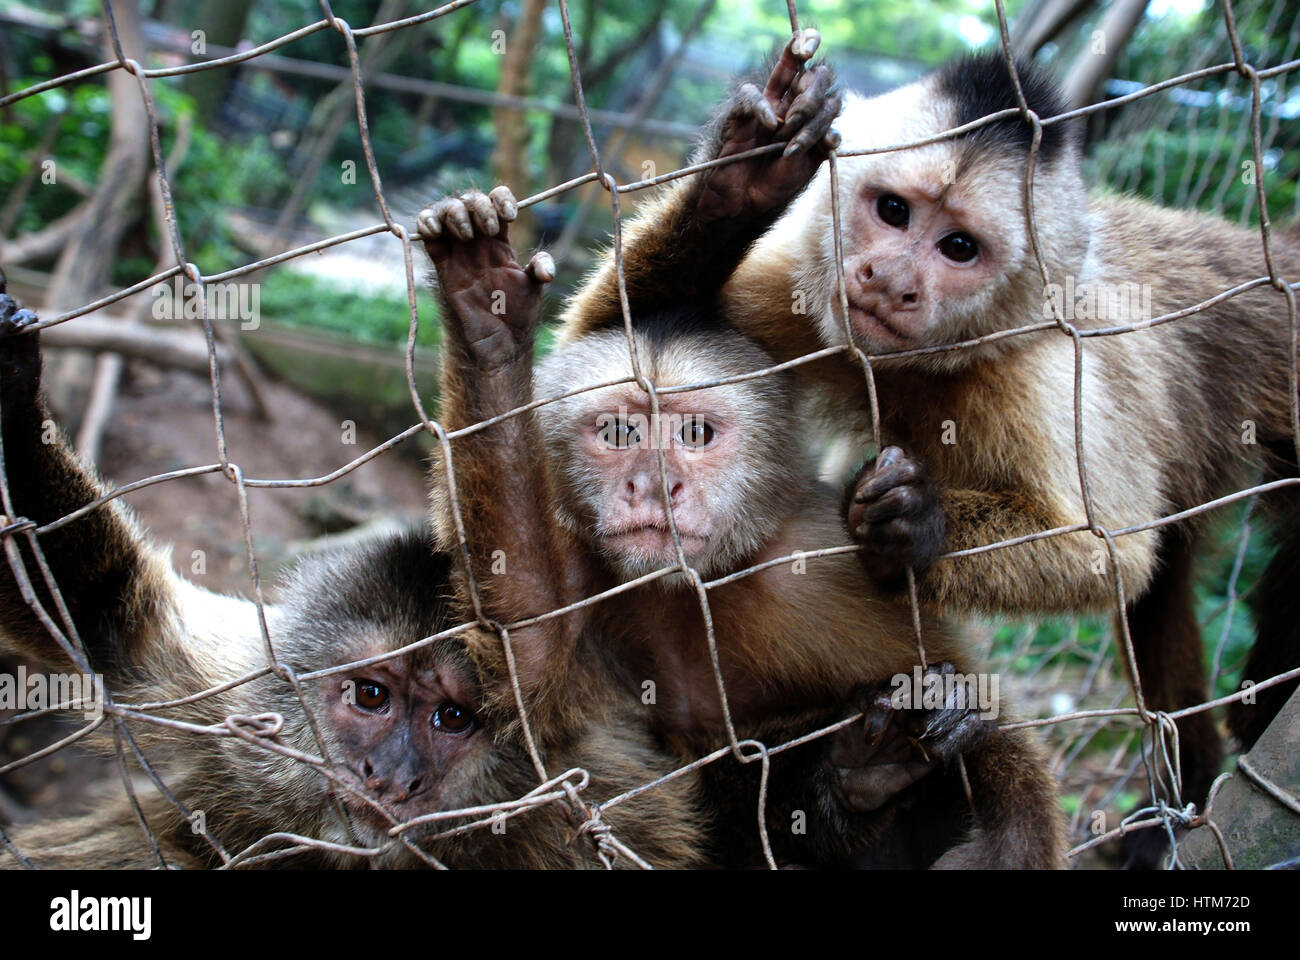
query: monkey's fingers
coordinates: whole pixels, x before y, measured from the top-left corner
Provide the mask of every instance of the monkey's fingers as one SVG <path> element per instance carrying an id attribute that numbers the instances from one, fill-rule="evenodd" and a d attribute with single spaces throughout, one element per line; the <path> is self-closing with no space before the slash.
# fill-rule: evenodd
<path id="1" fill-rule="evenodd" d="M 860 484 L 853 497 L 854 503 L 866 503 L 882 496 L 891 489 L 924 484 L 928 475 L 920 462 L 908 459 L 889 461 L 882 455 L 871 474 Z"/>
<path id="2" fill-rule="evenodd" d="M 0 287 L 0 336 L 7 337 L 25 333 L 28 327 L 38 322 L 38 316 L 32 311 L 22 307 L 13 298 L 2 292 Z"/>
<path id="3" fill-rule="evenodd" d="M 754 118 L 769 131 L 774 130 L 781 124 L 773 105 L 753 83 L 745 83 L 737 90 L 733 103 L 730 120 L 734 123 Z"/>
<path id="4" fill-rule="evenodd" d="M 418 235 L 425 240 L 432 240 L 441 239 L 443 231 L 437 203 L 420 211 L 417 216 L 416 221 Z"/>
<path id="5" fill-rule="evenodd" d="M 831 92 L 834 76 L 828 67 L 820 66 L 810 69 L 797 80 L 796 85 L 800 89 L 784 113 L 784 122 L 776 133 L 777 140 L 796 138 L 787 149 L 786 156 L 799 149 L 807 149 L 817 144 L 830 129 L 830 125 L 838 114 L 841 104 L 839 96 Z"/>
<path id="6" fill-rule="evenodd" d="M 910 760 L 903 762 L 842 770 L 840 789 L 846 806 L 855 811 L 865 813 L 878 809 L 899 793 L 932 771 L 935 764 L 922 760 Z"/>
<path id="7" fill-rule="evenodd" d="M 979 715 L 976 707 L 967 710 L 951 709 L 942 711 L 932 717 L 924 732 L 918 739 L 921 745 L 933 756 L 946 762 L 950 761 L 972 749 L 984 740 L 991 728 L 990 724 Z"/>
<path id="8" fill-rule="evenodd" d="M 793 55 L 803 61 L 810 60 L 819 47 L 821 40 L 819 31 L 814 28 L 805 28 L 794 36 L 790 42 L 790 48 Z"/>
<path id="9" fill-rule="evenodd" d="M 496 237 L 501 230 L 501 222 L 498 215 L 496 206 L 488 196 L 478 191 L 470 191 L 462 195 L 462 201 L 472 220 L 479 236 Z"/>
<path id="10" fill-rule="evenodd" d="M 502 184 L 494 188 L 488 195 L 501 221 L 508 223 L 513 222 L 518 216 L 518 204 L 512 192 L 508 186 Z"/>
<path id="11" fill-rule="evenodd" d="M 550 283 L 555 279 L 556 271 L 554 260 L 550 254 L 544 251 L 540 251 L 534 254 L 525 268 L 526 274 L 538 285 Z"/>
<path id="12" fill-rule="evenodd" d="M 781 104 L 787 95 L 792 84 L 803 68 L 805 62 L 813 55 L 820 43 L 820 33 L 814 29 L 808 28 L 793 36 L 786 45 L 777 63 L 770 74 L 764 93 L 765 98 L 775 106 Z"/>
<path id="13" fill-rule="evenodd" d="M 878 496 L 861 501 L 863 508 L 857 515 L 859 522 L 879 524 L 896 519 L 923 513 L 929 504 L 915 486 L 901 485 L 885 488 Z"/>
<path id="14" fill-rule="evenodd" d="M 420 213 L 417 218 L 417 223 L 421 237 L 428 239 L 438 239 L 448 236 L 465 241 L 472 239 L 474 234 L 470 214 L 461 198 L 448 197 L 438 201 Z"/>

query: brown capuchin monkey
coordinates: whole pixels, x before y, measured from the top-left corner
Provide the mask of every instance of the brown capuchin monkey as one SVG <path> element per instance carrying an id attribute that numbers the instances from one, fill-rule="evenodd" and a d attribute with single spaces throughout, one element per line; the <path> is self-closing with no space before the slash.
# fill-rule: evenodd
<path id="1" fill-rule="evenodd" d="M 301 703 L 288 682 L 268 674 L 203 699 L 147 710 L 148 714 L 210 731 L 161 726 L 128 715 L 127 728 L 184 809 L 152 790 L 138 792 L 143 815 L 157 842 L 153 850 L 126 797 L 103 800 L 92 813 L 14 827 L 0 853 L 0 867 L 123 868 L 216 867 L 245 852 L 250 865 L 309 867 L 432 866 L 547 868 L 602 866 L 590 836 L 575 836 L 576 821 L 554 803 L 510 814 L 503 829 L 476 829 L 439 840 L 434 835 L 483 817 L 420 822 L 394 837 L 392 827 L 437 812 L 519 799 L 540 782 L 522 739 L 500 646 L 455 634 L 401 655 L 299 683 L 327 750 L 326 762 L 306 763 L 231 736 L 236 728 L 265 745 L 318 757 L 320 751 Z M 56 670 L 95 673 L 118 705 L 179 701 L 267 667 L 267 655 L 254 602 L 214 594 L 175 575 L 165 552 L 150 544 L 118 499 L 37 536 L 39 547 L 66 604 L 67 620 L 52 599 L 20 523 L 50 524 L 106 494 L 107 488 L 60 437 L 46 443 L 49 415 L 40 395 L 41 362 L 34 316 L 5 295 L 0 274 L 0 402 L 4 466 L 13 512 L 2 518 L 31 578 L 23 584 L 5 560 L 0 567 L 0 649 L 39 660 Z M 453 627 L 448 555 L 435 551 L 428 534 L 412 532 L 309 558 L 290 575 L 276 604 L 266 606 L 267 627 L 277 658 L 296 675 L 383 655 Z M 556 775 L 578 766 L 590 774 L 583 800 L 602 799 L 666 774 L 680 764 L 659 749 L 639 714 L 622 707 L 609 681 L 566 663 L 582 711 L 560 730 L 535 721 L 532 730 Z M 708 862 L 695 783 L 683 777 L 610 810 L 600 822 L 653 867 L 692 867 Z M 522 683 L 545 684 L 552 665 L 520 636 L 515 643 Z M 30 590 L 49 620 L 44 624 L 23 596 Z M 615 857 L 614 866 L 633 866 L 628 857 Z"/>
<path id="2" fill-rule="evenodd" d="M 1032 133 L 1029 123 L 1014 117 L 908 151 L 839 158 L 839 197 L 848 329 L 855 345 L 872 356 L 885 448 L 850 484 L 848 522 L 872 579 L 887 589 L 900 590 L 912 565 L 921 599 L 939 611 L 1033 614 L 1115 610 L 1114 568 L 1104 541 L 1083 531 L 932 563 L 938 555 L 1087 522 L 1076 454 L 1073 339 L 1054 327 L 954 351 L 943 346 L 1059 317 L 1083 334 L 1082 423 L 1087 474 L 1097 524 L 1112 531 L 1156 520 L 1259 482 L 1297 475 L 1288 301 L 1267 283 L 1170 322 L 1112 336 L 1096 333 L 1184 310 L 1268 273 L 1258 230 L 1239 229 L 1207 214 L 1167 210 L 1133 198 L 1088 194 L 1081 174 L 1078 130 L 1065 122 L 1044 127 L 1034 173 L 1033 208 L 1049 283 L 1045 287 L 1026 226 L 1024 180 Z M 829 169 L 823 168 L 807 191 L 754 247 L 726 285 L 719 307 L 726 318 L 781 362 L 847 341 L 837 286 Z M 1203 523 L 1192 520 L 1114 538 L 1146 706 L 1171 711 L 1208 699 L 1200 635 L 1193 607 L 1193 559 Z M 954 62 L 916 83 L 872 99 L 849 95 L 837 126 L 846 152 L 924 139 L 1019 103 L 1000 52 Z M 1251 596 L 1259 636 L 1242 677 L 1256 683 L 1300 664 L 1300 492 L 1291 486 L 1261 498 L 1276 522 L 1277 553 Z M 690 272 L 699 252 L 677 242 L 698 220 L 697 189 L 681 182 L 627 229 L 624 251 L 629 281 L 649 270 L 665 299 L 692 291 Z M 845 353 L 799 367 L 821 426 L 866 450 L 873 431 L 862 367 Z M 1202 800 L 1221 763 L 1221 744 L 1209 713 L 1179 720 L 1183 802 Z M 566 337 L 571 340 L 620 322 L 611 261 L 607 261 L 568 309 Z M 1248 748 L 1295 687 L 1291 681 L 1228 710 L 1231 729 Z M 1024 63 L 1018 73 L 1029 108 L 1045 119 L 1064 111 L 1056 83 Z M 1271 250 L 1280 277 L 1300 280 L 1300 251 L 1294 235 L 1273 231 Z M 1133 835 L 1127 862 L 1147 866 L 1157 863 L 1165 834 L 1152 829 Z"/>
<path id="3" fill-rule="evenodd" d="M 1034 742 L 1023 730 L 999 731 L 971 712 L 890 709 L 891 678 L 921 676 L 922 665 L 908 607 L 881 594 L 852 555 L 781 559 L 799 551 L 850 545 L 835 494 L 817 483 L 800 437 L 789 379 L 767 376 L 712 388 L 660 393 L 657 419 L 635 382 L 579 394 L 456 436 L 451 448 L 459 510 L 483 613 L 552 662 L 608 662 L 670 747 L 688 758 L 714 748 L 725 739 L 726 722 L 695 582 L 680 570 L 654 575 L 678 562 L 658 462 L 662 450 L 672 519 L 688 566 L 706 580 L 773 559 L 775 565 L 707 589 L 729 716 L 739 735 L 775 745 L 867 707 L 868 724 L 772 757 L 766 826 L 778 863 L 924 867 L 1060 867 L 1064 861 L 1063 832 L 1054 783 Z M 646 263 L 632 299 L 634 345 L 645 376 L 661 390 L 740 375 L 769 365 L 769 357 L 694 299 L 714 296 L 748 245 L 802 188 L 825 155 L 829 125 L 839 107 L 824 68 L 802 69 L 815 43 L 787 45 L 763 92 L 746 84 L 726 106 L 702 155 L 728 155 L 788 139 L 793 147 L 691 179 L 698 208 L 674 239 L 691 251 L 692 296 L 645 304 Z M 544 253 L 520 268 L 506 236 L 516 206 L 507 188 L 442 200 L 420 215 L 419 228 L 438 273 L 446 326 L 442 421 L 450 432 L 464 430 L 545 397 L 632 376 L 627 341 L 620 330 L 595 331 L 545 358 L 534 379 L 533 352 L 543 288 L 555 269 Z M 710 818 L 735 864 L 759 862 L 752 811 L 759 766 L 726 759 L 701 770 Z M 922 621 L 928 679 L 970 674 L 974 660 L 936 619 Z M 531 713 L 544 721 L 568 710 L 576 683 L 552 673 L 523 691 Z M 442 549 L 458 547 L 444 463 L 433 467 L 434 511 Z M 891 729 L 901 729 L 928 752 L 873 757 Z M 639 577 L 643 583 L 557 616 L 546 615 Z M 964 793 L 959 764 L 934 765 L 963 755 L 972 799 Z"/>

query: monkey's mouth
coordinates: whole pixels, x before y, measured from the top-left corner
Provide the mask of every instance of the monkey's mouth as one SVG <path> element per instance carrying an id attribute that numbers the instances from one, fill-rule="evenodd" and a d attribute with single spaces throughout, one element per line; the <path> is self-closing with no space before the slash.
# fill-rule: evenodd
<path id="1" fill-rule="evenodd" d="M 667 524 L 652 523 L 603 532 L 602 536 L 606 543 L 621 553 L 636 552 L 659 554 L 671 551 L 673 547 L 672 537 Z M 696 553 L 706 545 L 709 538 L 707 534 L 697 533 L 678 525 L 678 534 L 683 550 L 688 554 Z"/>
<path id="2" fill-rule="evenodd" d="M 862 338 L 870 343 L 887 346 L 906 347 L 911 343 L 911 338 L 899 330 L 886 319 L 873 311 L 850 304 L 849 309 L 850 320 L 853 328 Z"/>

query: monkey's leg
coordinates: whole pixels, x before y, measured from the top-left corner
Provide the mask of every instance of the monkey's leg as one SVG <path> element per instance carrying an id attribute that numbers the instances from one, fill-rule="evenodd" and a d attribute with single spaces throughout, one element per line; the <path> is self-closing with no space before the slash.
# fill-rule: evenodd
<path id="1" fill-rule="evenodd" d="M 168 592 L 165 565 L 146 548 L 140 535 L 118 502 L 113 502 L 38 538 L 41 548 L 82 641 L 87 645 L 93 668 L 113 675 L 132 661 L 134 643 L 145 626 L 155 624 L 162 615 Z M 39 524 L 51 523 L 106 493 L 105 485 L 82 463 L 54 425 L 40 396 L 41 359 L 37 334 L 28 330 L 37 318 L 3 293 L 3 279 L 0 275 L 0 413 L 6 476 L 15 514 Z M 7 560 L 0 561 L 0 627 L 5 645 L 47 663 L 67 665 L 67 657 L 21 595 L 18 583 Z M 45 610 L 62 627 L 58 612 L 23 533 L 14 536 L 36 594 Z"/>
<path id="2" fill-rule="evenodd" d="M 1300 666 L 1300 498 L 1289 496 L 1272 506 L 1278 507 L 1276 529 L 1280 541 L 1268 566 L 1253 590 L 1250 600 L 1256 628 L 1256 639 L 1242 674 L 1243 680 L 1258 682 Z M 1239 738 L 1243 752 L 1251 747 L 1295 689 L 1298 682 L 1290 681 L 1257 693 L 1253 704 L 1236 702 L 1228 706 L 1228 728 Z"/>
<path id="3" fill-rule="evenodd" d="M 963 755 L 975 810 L 975 823 L 970 839 L 946 852 L 934 865 L 936 869 L 1063 869 L 1066 849 L 1065 822 L 1059 806 L 1057 784 L 1049 772 L 1045 756 L 1027 730 L 1002 730 Z M 965 806 L 965 796 L 956 801 Z"/>
<path id="4" fill-rule="evenodd" d="M 1161 537 L 1160 566 L 1149 589 L 1128 607 L 1127 616 L 1145 701 L 1149 709 L 1175 710 L 1208 700 L 1201 635 L 1194 611 L 1193 578 L 1193 541 L 1185 532 L 1169 530 Z M 1202 805 L 1222 760 L 1222 744 L 1210 713 L 1202 712 L 1178 721 L 1182 801 Z M 1164 830 L 1142 830 L 1125 838 L 1124 859 L 1127 867 L 1156 869 L 1168 846 Z M 1158 791 L 1169 797 L 1166 770 L 1158 766 L 1154 769 L 1161 782 Z"/>

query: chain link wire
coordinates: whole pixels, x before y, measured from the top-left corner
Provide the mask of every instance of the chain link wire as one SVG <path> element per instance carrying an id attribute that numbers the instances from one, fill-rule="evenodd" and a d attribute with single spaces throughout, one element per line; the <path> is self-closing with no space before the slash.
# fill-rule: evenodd
<path id="1" fill-rule="evenodd" d="M 547 404 L 617 384 L 636 383 L 657 417 L 660 396 L 760 378 L 841 353 L 861 367 L 876 449 L 884 449 L 872 362 L 952 350 L 1050 330 L 1071 338 L 1074 350 L 1074 447 L 1086 521 L 946 554 L 937 562 L 1084 531 L 1101 540 L 1109 556 L 1119 635 L 1135 705 L 1073 711 L 999 725 L 1003 729 L 1084 724 L 1084 731 L 1058 751 L 1057 764 L 1074 759 L 1103 727 L 1115 720 L 1136 723 L 1146 748 L 1138 752 L 1153 784 L 1150 803 L 1126 817 L 1119 826 L 1072 848 L 1071 857 L 1137 829 L 1164 829 L 1178 852 L 1174 827 L 1211 829 L 1227 867 L 1234 865 L 1225 839 L 1210 815 L 1214 798 L 1229 773 L 1216 779 L 1203 812 L 1178 798 L 1177 721 L 1300 677 L 1300 667 L 1270 678 L 1239 692 L 1174 711 L 1152 711 L 1144 699 L 1126 616 L 1126 593 L 1116 555 L 1115 539 L 1185 520 L 1300 483 L 1300 477 L 1264 482 L 1165 517 L 1115 530 L 1097 523 L 1085 453 L 1082 391 L 1084 342 L 1172 323 L 1259 287 L 1272 287 L 1284 297 L 1290 333 L 1291 420 L 1296 450 L 1300 452 L 1296 286 L 1281 276 L 1274 261 L 1264 176 L 1255 179 L 1266 273 L 1184 309 L 1136 322 L 1083 331 L 1054 312 L 1050 319 L 946 345 L 867 354 L 849 337 L 837 168 L 841 158 L 903 151 L 951 139 L 991 123 L 1019 117 L 1033 129 L 1024 175 L 1025 223 L 1043 284 L 1049 281 L 1033 207 L 1034 172 L 1044 128 L 1119 107 L 1209 77 L 1235 73 L 1251 90 L 1250 134 L 1255 170 L 1265 170 L 1261 142 L 1261 82 L 1300 70 L 1300 59 L 1264 68 L 1250 64 L 1243 51 L 1232 0 L 1224 0 L 1223 15 L 1233 60 L 1184 73 L 1102 102 L 1043 119 L 1027 107 L 1017 74 L 1003 0 L 995 0 L 1001 47 L 1019 105 L 924 139 L 864 150 L 832 150 L 829 156 L 836 292 L 845 326 L 844 343 L 748 373 L 685 385 L 659 387 L 644 373 L 634 346 L 624 271 L 621 196 L 784 147 L 779 143 L 622 184 L 602 164 L 583 90 L 567 0 L 557 0 L 577 111 L 592 164 L 590 172 L 518 201 L 522 209 L 595 182 L 608 193 L 613 220 L 613 258 L 633 375 L 539 400 L 452 432 L 427 414 L 415 381 L 415 350 L 419 325 L 411 238 L 386 201 L 369 130 L 356 38 L 433 23 L 477 1 L 458 0 L 417 15 L 354 29 L 321 0 L 323 19 L 231 56 L 152 70 L 123 54 L 110 0 L 103 0 L 104 19 L 116 59 L 0 96 L 0 106 L 120 69 L 136 77 L 144 107 L 174 265 L 141 282 L 34 324 L 37 330 L 69 322 L 180 276 L 198 288 L 255 273 L 273 265 L 375 234 L 390 233 L 401 243 L 410 320 L 404 367 L 417 423 L 328 474 L 302 479 L 252 479 L 227 455 L 221 369 L 205 296 L 197 296 L 207 347 L 216 461 L 129 482 L 57 519 L 40 526 L 14 512 L 0 444 L 0 541 L 22 596 L 46 630 L 78 669 L 92 675 L 84 647 L 40 547 L 40 538 L 130 493 L 157 484 L 218 472 L 233 484 L 266 665 L 232 681 L 168 701 L 128 704 L 102 690 L 103 715 L 47 746 L 0 767 L 1 775 L 58 752 L 110 723 L 122 783 L 147 845 L 161 866 L 166 863 L 132 786 L 127 756 L 205 841 L 225 868 L 256 866 L 316 848 L 365 860 L 401 844 L 431 867 L 444 866 L 406 834 L 416 825 L 454 823 L 421 843 L 481 830 L 552 803 L 563 806 L 576 839 L 589 844 L 606 867 L 621 857 L 644 869 L 651 865 L 617 837 L 602 815 L 608 810 L 727 757 L 762 766 L 755 806 L 758 836 L 769 867 L 777 866 L 767 834 L 766 798 L 771 757 L 834 733 L 862 716 L 849 717 L 777 745 L 741 738 L 731 718 L 709 603 L 709 591 L 777 565 L 853 552 L 853 545 L 801 551 L 706 581 L 685 557 L 671 507 L 664 451 L 659 447 L 660 488 L 676 558 L 675 564 L 528 620 L 503 625 L 487 618 L 471 568 L 455 478 L 453 441 Z M 324 29 L 339 33 L 350 63 L 359 137 L 381 222 L 206 276 L 186 258 L 161 145 L 150 81 L 243 63 Z M 247 496 L 248 488 L 320 487 L 340 479 L 423 431 L 440 446 L 457 541 L 468 577 L 474 619 L 381 655 L 297 675 L 279 659 L 267 622 Z M 510 633 L 610 599 L 659 578 L 681 573 L 698 596 L 728 743 L 653 780 L 599 801 L 583 796 L 591 777 L 580 767 L 551 775 L 533 735 L 510 644 Z M 518 799 L 427 814 L 404 821 L 333 773 L 327 746 L 302 690 L 304 683 L 396 658 L 480 627 L 501 637 L 521 729 L 539 784 Z M 347 822 L 339 794 L 347 792 L 389 820 L 391 841 L 381 846 L 351 846 L 286 832 L 270 833 L 241 850 L 228 852 L 170 787 L 137 745 L 126 721 L 159 725 L 194 735 L 231 738 L 310 766 L 330 781 L 339 815 Z M 169 708 L 197 702 L 270 675 L 291 688 L 308 722 L 318 754 L 295 750 L 277 741 L 282 715 L 228 716 L 222 724 L 196 725 L 158 715 Z M 1241 759 L 1239 770 L 1289 809 L 1300 812 L 1300 803 Z M 908 570 L 909 595 L 920 661 L 926 663 L 915 580 Z M 1250 529 L 1245 525 L 1229 584 L 1229 614 Z M 19 714 L 5 725 L 79 705 L 67 703 Z M 1 829 L 0 844 L 26 867 L 30 860 Z M 50 613 L 36 596 L 34 577 L 47 589 L 55 610 Z M 1084 686 L 1089 687 L 1107 658 L 1104 650 L 1094 658 Z M 29 572 L 16 539 L 27 542 L 37 569 Z M 787 0 L 792 33 L 800 32 L 795 0 Z M 1112 799 L 1138 766 L 1136 762 L 1102 802 Z M 1173 797 L 1158 795 L 1156 780 L 1172 785 Z M 1227 633 L 1226 624 L 1215 657 L 1216 675 Z"/>

